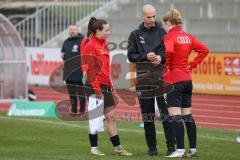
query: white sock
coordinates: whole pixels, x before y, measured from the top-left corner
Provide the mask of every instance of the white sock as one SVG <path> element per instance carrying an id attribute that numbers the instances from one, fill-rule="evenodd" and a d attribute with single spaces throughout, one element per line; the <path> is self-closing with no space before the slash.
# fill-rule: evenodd
<path id="1" fill-rule="evenodd" d="M 185 152 L 185 149 L 177 149 L 178 152 L 183 152 L 181 153 Z"/>
<path id="2" fill-rule="evenodd" d="M 196 153 L 197 152 L 196 148 L 190 148 L 190 152 L 192 153 Z"/>
<path id="3" fill-rule="evenodd" d="M 122 148 L 122 147 L 123 146 L 119 145 L 115 147 L 113 147 L 117 150 L 118 150 Z"/>
<path id="4" fill-rule="evenodd" d="M 97 146 L 95 147 L 91 147 L 91 150 L 95 150 L 99 148 Z"/>

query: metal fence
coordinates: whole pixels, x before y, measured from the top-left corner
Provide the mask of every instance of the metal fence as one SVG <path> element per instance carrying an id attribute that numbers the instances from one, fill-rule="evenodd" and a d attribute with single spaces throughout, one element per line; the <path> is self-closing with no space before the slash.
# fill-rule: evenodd
<path id="1" fill-rule="evenodd" d="M 23 40 L 25 46 L 30 47 L 34 47 L 41 46 L 48 41 L 60 33 L 67 29 L 70 24 L 74 24 L 90 14 L 106 4 L 112 0 L 57 0 L 51 4 L 38 10 L 33 14 L 17 24 L 16 23 L 16 28 Z"/>

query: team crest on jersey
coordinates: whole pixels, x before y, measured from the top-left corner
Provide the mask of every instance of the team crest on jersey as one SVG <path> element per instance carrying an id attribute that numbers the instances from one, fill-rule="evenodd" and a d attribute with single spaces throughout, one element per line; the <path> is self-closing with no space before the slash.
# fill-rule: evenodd
<path id="1" fill-rule="evenodd" d="M 72 49 L 72 52 L 78 52 L 78 45 L 74 45 Z"/>
<path id="2" fill-rule="evenodd" d="M 145 42 L 144 38 L 140 36 L 139 39 L 140 37 L 140 42 L 141 44 L 145 44 Z"/>
<path id="3" fill-rule="evenodd" d="M 182 37 L 177 37 L 177 40 L 179 44 L 189 44 L 191 42 L 188 36 L 180 36 Z"/>

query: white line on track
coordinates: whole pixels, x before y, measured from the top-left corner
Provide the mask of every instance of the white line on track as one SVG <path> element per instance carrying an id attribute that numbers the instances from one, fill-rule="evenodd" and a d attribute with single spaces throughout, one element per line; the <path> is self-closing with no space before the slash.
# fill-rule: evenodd
<path id="1" fill-rule="evenodd" d="M 202 109 L 195 109 L 194 106 L 192 110 L 195 111 L 201 111 L 210 112 L 223 113 L 237 114 L 240 114 L 240 112 L 234 111 L 228 111 L 216 110 Z"/>
<path id="2" fill-rule="evenodd" d="M 237 98 L 233 100 L 227 99 L 221 99 L 224 97 L 214 98 L 210 96 L 211 97 L 205 97 L 199 98 L 201 97 L 195 97 L 193 96 L 192 98 L 193 102 L 196 101 L 203 101 L 204 102 L 209 101 L 218 103 L 221 102 L 225 102 L 236 103 L 240 103 L 240 100 L 236 100 Z"/>
<path id="3" fill-rule="evenodd" d="M 236 127 L 240 127 L 240 125 L 229 124 L 223 123 L 217 123 L 203 122 L 196 122 L 197 124 L 204 125 L 212 125 L 216 126 L 214 125 L 223 126 L 227 126 Z"/>
<path id="4" fill-rule="evenodd" d="M 234 118 L 228 117 L 218 116 L 214 116 L 210 115 L 212 116 L 205 115 L 201 115 L 197 114 L 199 115 L 195 115 L 193 116 L 198 117 L 211 118 L 216 119 L 229 120 L 239 120 L 240 122 L 240 118 Z"/>
<path id="5" fill-rule="evenodd" d="M 240 110 L 240 105 L 230 105 L 216 104 L 202 103 L 197 103 L 193 102 L 192 104 L 193 108 L 195 106 L 205 106 L 209 107 L 213 106 L 214 107 L 218 107 L 229 108 L 230 107 L 235 108 L 239 108 Z"/>

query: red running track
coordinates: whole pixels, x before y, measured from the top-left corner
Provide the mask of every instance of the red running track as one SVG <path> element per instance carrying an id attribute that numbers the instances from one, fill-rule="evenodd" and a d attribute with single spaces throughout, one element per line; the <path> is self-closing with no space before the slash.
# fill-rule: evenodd
<path id="1" fill-rule="evenodd" d="M 197 125 L 200 126 L 215 128 L 220 128 L 229 129 L 240 130 L 240 97 L 234 96 L 228 96 L 206 95 L 193 95 L 193 102 L 192 104 L 193 112 Z M 117 108 L 116 117 L 119 119 L 123 119 L 131 121 L 141 121 L 141 113 L 140 115 L 138 104 L 133 105 L 131 106 L 127 104 L 120 98 Z M 53 90 L 48 87 L 30 87 L 37 95 L 39 101 L 53 101 L 57 103 L 63 100 L 67 100 L 68 98 L 67 94 L 62 94 Z M 0 110 L 5 112 L 9 109 L 9 104 L 0 104 Z M 133 99 L 137 97 L 130 95 L 125 95 L 129 99 Z"/>

